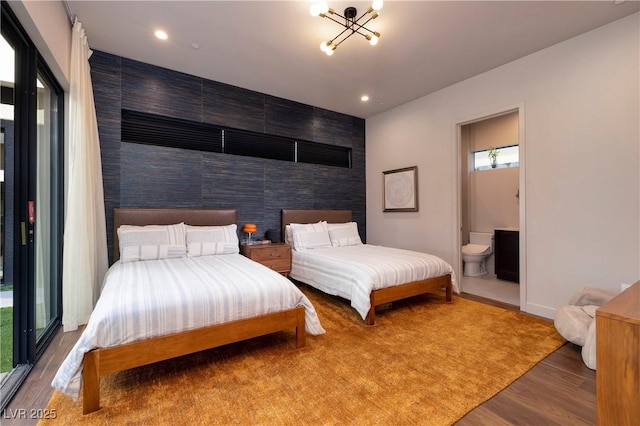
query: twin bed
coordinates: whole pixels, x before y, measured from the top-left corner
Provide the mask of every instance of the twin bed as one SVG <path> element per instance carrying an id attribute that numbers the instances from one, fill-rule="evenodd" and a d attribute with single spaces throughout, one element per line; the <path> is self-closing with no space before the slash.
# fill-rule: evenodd
<path id="1" fill-rule="evenodd" d="M 84 414 L 98 410 L 100 406 L 100 377 L 117 372 L 259 336 L 293 328 L 298 349 L 305 345 L 306 332 L 317 335 L 324 332 L 313 306 L 304 294 L 285 277 L 239 254 L 236 229 L 237 215 L 236 210 L 204 209 L 143 209 L 121 208 L 114 211 L 113 264 L 105 276 L 100 297 L 82 335 L 57 372 L 51 386 L 76 399 L 82 393 Z M 282 232 L 293 246 L 291 278 L 308 284 L 328 293 L 346 298 L 369 325 L 374 323 L 376 306 L 423 293 L 444 290 L 447 302 L 451 300 L 452 288 L 457 291 L 453 269 L 443 259 L 421 253 L 362 244 L 351 220 L 351 210 L 282 210 Z M 131 238 L 137 238 L 141 229 L 158 228 L 169 233 L 169 244 L 154 246 L 131 243 Z M 300 230 L 328 226 L 323 222 L 330 224 L 334 245 L 326 246 L 324 232 L 309 234 Z M 313 239 L 322 236 L 322 245 Z"/>
<path id="2" fill-rule="evenodd" d="M 99 398 L 100 377 L 120 371 L 291 328 L 295 329 L 297 348 L 303 348 L 307 331 L 312 334 L 324 333 L 312 304 L 291 282 L 281 275 L 239 254 L 237 240 L 223 247 L 237 246 L 235 252 L 204 256 L 172 257 L 162 256 L 159 260 L 120 261 L 118 228 L 122 225 L 171 225 L 183 223 L 194 226 L 196 248 L 205 247 L 200 237 L 204 229 L 224 229 L 229 226 L 235 230 L 237 219 L 236 210 L 182 209 L 116 209 L 114 219 L 114 263 L 105 276 L 101 295 L 82 335 L 61 366 L 51 385 L 76 400 L 82 387 L 83 414 L 100 409 Z M 214 243 L 212 253 L 222 246 Z"/>
<path id="3" fill-rule="evenodd" d="M 418 252 L 366 244 L 362 244 L 350 210 L 296 210 L 284 209 L 281 213 L 282 233 L 287 241 L 293 245 L 291 278 L 316 288 L 326 293 L 342 297 L 350 301 L 352 306 L 369 325 L 373 325 L 375 321 L 375 308 L 398 300 L 444 289 L 447 302 L 451 300 L 453 290 L 459 293 L 453 269 L 448 263 L 436 256 Z M 325 237 L 320 243 L 322 230 L 317 227 L 311 230 L 302 228 L 294 224 L 315 224 L 327 222 L 329 245 Z M 314 232 L 312 238 L 317 238 L 315 243 L 309 243 L 303 238 L 296 239 L 292 225 L 303 232 Z M 300 242 L 303 247 L 299 249 L 295 246 Z"/>

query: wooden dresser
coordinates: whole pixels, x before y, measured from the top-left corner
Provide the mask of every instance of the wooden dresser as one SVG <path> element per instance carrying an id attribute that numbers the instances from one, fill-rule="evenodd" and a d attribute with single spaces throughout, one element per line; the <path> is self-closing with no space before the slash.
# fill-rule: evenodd
<path id="1" fill-rule="evenodd" d="M 598 425 L 608 426 L 623 425 L 640 425 L 640 281 L 639 281 L 596 310 L 596 381 L 597 419 Z"/>

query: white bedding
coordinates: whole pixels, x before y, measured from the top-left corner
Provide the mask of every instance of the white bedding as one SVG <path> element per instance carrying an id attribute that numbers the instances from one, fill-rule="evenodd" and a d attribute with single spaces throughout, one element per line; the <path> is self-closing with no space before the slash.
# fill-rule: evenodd
<path id="1" fill-rule="evenodd" d="M 425 253 L 366 244 L 350 246 L 323 248 L 292 252 L 292 265 L 291 278 L 308 284 L 326 293 L 339 296 L 351 301 L 351 306 L 365 319 L 370 307 L 370 294 L 372 290 L 389 287 L 410 282 L 451 274 L 453 292 L 460 293 L 453 268 L 441 258 Z"/>
<path id="2" fill-rule="evenodd" d="M 180 258 L 123 263 L 118 261 L 110 268 L 105 277 L 101 295 L 82 335 L 62 364 L 52 382 L 52 386 L 77 400 L 81 386 L 83 357 L 86 352 L 99 347 L 109 347 L 149 338 L 284 310 L 300 306 L 305 306 L 305 329 L 311 334 L 321 334 L 325 332 L 320 323 L 313 305 L 302 292 L 283 276 L 239 254 L 226 254 L 191 258 Z"/>

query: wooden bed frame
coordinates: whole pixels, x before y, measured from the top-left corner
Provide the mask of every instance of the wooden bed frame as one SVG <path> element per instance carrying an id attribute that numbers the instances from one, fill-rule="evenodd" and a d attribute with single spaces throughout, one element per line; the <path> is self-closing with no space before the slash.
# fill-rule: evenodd
<path id="1" fill-rule="evenodd" d="M 373 325 L 375 322 L 375 307 L 398 300 L 442 289 L 445 289 L 446 295 L 446 301 L 450 302 L 452 299 L 452 291 L 451 274 L 446 275 L 423 280 L 410 282 L 396 286 L 373 290 L 370 295 L 370 303 L 371 307 L 368 312 L 365 320 L 368 325 Z M 325 220 L 329 223 L 342 223 L 352 221 L 352 210 L 301 210 L 283 209 L 281 212 L 281 231 L 284 239 L 285 234 L 285 225 L 292 223 L 315 223 L 319 221 Z"/>
<path id="2" fill-rule="evenodd" d="M 83 415 L 100 409 L 100 377 L 109 374 L 244 340 L 291 328 L 296 328 L 296 345 L 299 349 L 305 346 L 306 333 L 305 328 L 305 307 L 298 307 L 283 311 L 158 337 L 107 348 L 98 348 L 86 353 L 83 360 Z M 198 226 L 235 224 L 237 220 L 236 210 L 228 209 L 152 209 L 116 208 L 114 212 L 114 234 L 113 245 L 114 263 L 119 257 L 119 246 L 117 234 L 118 227 L 123 224 L 136 225 L 146 225 L 150 224 L 167 225 L 183 222 L 190 225 Z"/>

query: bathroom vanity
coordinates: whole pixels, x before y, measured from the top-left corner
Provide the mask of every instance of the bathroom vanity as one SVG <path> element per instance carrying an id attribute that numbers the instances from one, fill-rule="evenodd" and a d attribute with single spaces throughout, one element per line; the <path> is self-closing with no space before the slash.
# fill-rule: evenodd
<path id="1" fill-rule="evenodd" d="M 519 230 L 512 228 L 502 228 L 500 229 L 495 229 L 495 272 L 498 279 L 519 283 Z"/>

